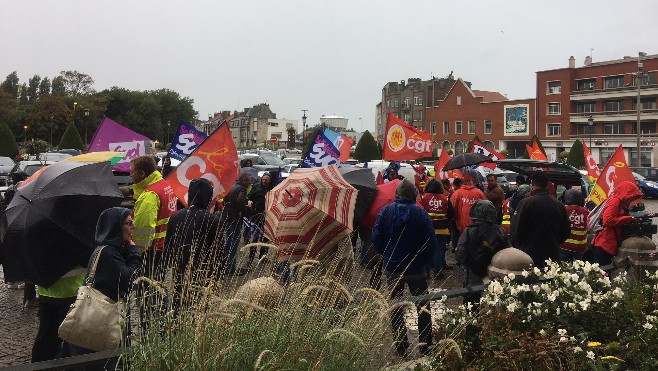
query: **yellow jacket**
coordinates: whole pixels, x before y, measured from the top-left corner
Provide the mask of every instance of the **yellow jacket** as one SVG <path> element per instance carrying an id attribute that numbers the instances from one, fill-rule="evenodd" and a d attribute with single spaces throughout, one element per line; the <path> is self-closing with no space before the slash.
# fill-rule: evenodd
<path id="1" fill-rule="evenodd" d="M 159 171 L 155 171 L 140 182 L 129 186 L 133 191 L 133 197 L 136 201 L 133 214 L 135 229 L 133 233 L 133 239 L 135 243 L 140 249 L 142 253 L 150 247 L 155 235 L 155 230 L 157 223 L 157 217 L 160 204 L 160 199 L 154 192 L 146 191 L 148 187 L 163 179 L 162 175 Z"/>

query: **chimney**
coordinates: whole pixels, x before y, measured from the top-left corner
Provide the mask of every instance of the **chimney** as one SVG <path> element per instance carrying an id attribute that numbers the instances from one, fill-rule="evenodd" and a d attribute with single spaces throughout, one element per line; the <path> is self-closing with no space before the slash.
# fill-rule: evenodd
<path id="1" fill-rule="evenodd" d="M 575 68 L 575 58 L 572 56 L 570 56 L 569 61 L 569 68 Z"/>
<path id="2" fill-rule="evenodd" d="M 591 56 L 586 56 L 584 64 L 586 66 L 590 66 L 592 64 L 592 60 Z"/>
<path id="3" fill-rule="evenodd" d="M 405 80 L 401 80 L 400 83 L 400 84 L 404 89 L 405 85 Z"/>

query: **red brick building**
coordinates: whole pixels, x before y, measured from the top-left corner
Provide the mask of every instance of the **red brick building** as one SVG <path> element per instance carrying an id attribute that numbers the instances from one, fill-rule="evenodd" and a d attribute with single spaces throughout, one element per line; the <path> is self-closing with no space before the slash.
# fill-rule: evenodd
<path id="1" fill-rule="evenodd" d="M 525 145 L 535 133 L 535 99 L 509 100 L 503 95 L 497 92 L 480 91 L 471 89 L 471 84 L 458 78 L 443 100 L 438 100 L 433 107 L 427 107 L 427 129 L 439 147 L 445 149 L 452 149 L 455 154 L 461 154 L 466 148 L 468 143 L 476 135 L 482 140 L 484 145 L 499 151 L 506 148 L 512 157 L 521 157 L 525 151 Z"/>
<path id="2" fill-rule="evenodd" d="M 566 68 L 557 69 L 537 72 L 537 130 L 549 158 L 555 158 L 563 150 L 569 150 L 576 138 L 589 144 L 591 138 L 593 156 L 600 164 L 604 164 L 620 144 L 624 147 L 627 160 L 631 165 L 636 165 L 637 141 L 637 123 L 638 113 L 636 105 L 638 94 L 638 62 L 642 64 L 640 79 L 640 119 L 641 161 L 643 166 L 651 166 L 657 164 L 655 146 L 658 141 L 657 130 L 658 112 L 656 105 L 658 94 L 656 75 L 658 68 L 658 55 L 644 56 L 638 57 L 626 57 L 622 59 L 592 63 L 591 57 L 587 57 L 582 67 L 576 67 L 575 59 L 571 57 Z"/>

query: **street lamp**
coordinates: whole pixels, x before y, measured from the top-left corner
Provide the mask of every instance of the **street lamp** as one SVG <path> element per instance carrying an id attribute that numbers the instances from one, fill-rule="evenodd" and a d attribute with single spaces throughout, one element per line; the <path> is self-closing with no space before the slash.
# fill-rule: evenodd
<path id="1" fill-rule="evenodd" d="M 87 132 L 88 126 L 88 119 L 90 111 L 88 108 L 85 108 L 84 110 L 85 122 L 85 148 L 88 148 L 88 130 Z"/>
<path id="2" fill-rule="evenodd" d="M 27 142 L 27 131 L 29 126 L 26 123 L 23 127 L 24 131 L 24 142 Z"/>
<path id="3" fill-rule="evenodd" d="M 50 117 L 50 145 L 52 148 L 52 132 L 54 125 L 54 121 L 53 123 L 54 117 L 52 114 Z"/>
<path id="4" fill-rule="evenodd" d="M 361 130 L 363 133 L 363 120 L 360 116 L 359 118 L 361 126 Z"/>
<path id="5" fill-rule="evenodd" d="M 307 118 L 306 113 L 308 110 L 304 109 L 300 111 L 304 112 L 303 113 L 302 119 L 303 125 L 303 139 L 304 147 L 306 146 L 307 126 L 306 122 Z"/>
<path id="6" fill-rule="evenodd" d="M 162 143 L 166 146 L 167 142 L 168 144 L 169 136 L 170 122 L 168 119 L 167 123 L 167 127 L 166 136 L 164 142 Z"/>
<path id="7" fill-rule="evenodd" d="M 643 65 L 641 58 L 646 56 L 646 53 L 642 52 L 638 52 L 638 61 L 637 65 L 638 69 L 636 76 L 637 89 L 636 108 L 637 113 L 636 134 L 637 147 L 636 162 L 636 166 L 639 167 L 641 166 L 641 157 L 640 153 L 641 149 L 641 140 L 640 136 L 641 132 L 641 82 L 643 75 L 642 71 Z"/>
<path id="8" fill-rule="evenodd" d="M 594 120 L 591 114 L 588 119 L 589 133 L 589 143 L 590 153 L 592 150 L 591 151 L 592 142 L 592 133 L 594 124 Z"/>

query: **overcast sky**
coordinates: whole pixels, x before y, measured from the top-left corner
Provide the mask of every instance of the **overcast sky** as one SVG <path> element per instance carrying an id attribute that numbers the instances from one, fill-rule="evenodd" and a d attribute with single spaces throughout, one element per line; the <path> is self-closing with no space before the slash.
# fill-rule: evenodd
<path id="1" fill-rule="evenodd" d="M 307 108 L 308 124 L 318 123 L 321 115 L 335 114 L 349 118 L 349 127 L 361 130 L 361 117 L 364 129 L 374 130 L 375 110 L 385 83 L 415 77 L 427 80 L 432 76 L 445 77 L 453 70 L 455 76 L 471 82 L 474 89 L 498 91 L 513 99 L 535 97 L 535 71 L 567 67 L 569 56 L 573 55 L 579 67 L 591 50 L 594 61 L 617 59 L 627 55 L 637 56 L 638 51 L 658 54 L 658 1 L 576 0 L 526 1 L 350 0 L 273 0 L 249 1 L 199 0 L 177 1 L 164 0 L 100 1 L 62 0 L 2 0 L 0 7 L 0 79 L 16 70 L 23 83 L 36 74 L 52 78 L 63 70 L 77 70 L 94 77 L 96 90 L 117 86 L 135 90 L 169 88 L 193 99 L 201 120 L 220 110 L 238 110 L 266 101 L 279 118 L 299 119 Z"/>

